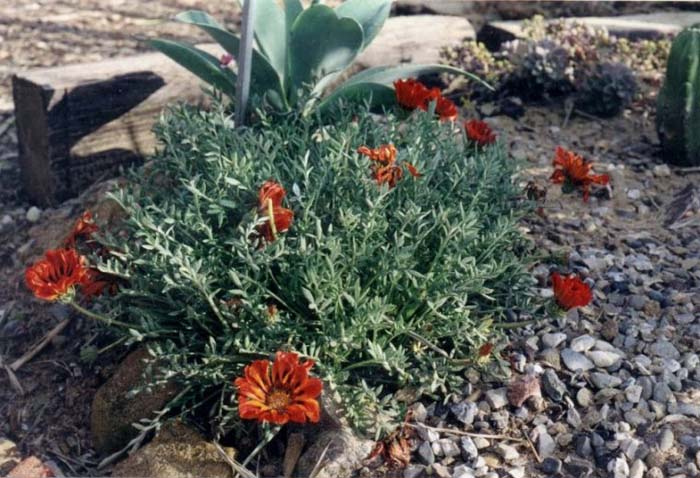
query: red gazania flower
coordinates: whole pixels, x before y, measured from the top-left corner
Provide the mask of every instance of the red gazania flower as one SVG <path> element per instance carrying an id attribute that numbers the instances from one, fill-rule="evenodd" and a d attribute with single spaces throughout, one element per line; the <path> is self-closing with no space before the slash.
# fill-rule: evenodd
<path id="1" fill-rule="evenodd" d="M 290 228 L 293 221 L 294 213 L 290 210 L 281 206 L 283 199 L 286 195 L 286 192 L 282 185 L 274 181 L 266 181 L 260 189 L 258 195 L 258 213 L 267 219 L 265 223 L 258 226 L 257 230 L 266 241 L 270 242 L 274 241 L 279 233 L 285 232 Z"/>
<path id="2" fill-rule="evenodd" d="M 412 78 L 407 79 L 401 79 L 394 82 L 395 91 L 397 102 L 403 107 L 410 110 L 419 109 L 426 109 L 429 96 L 431 92 L 427 87 L 418 81 Z"/>
<path id="3" fill-rule="evenodd" d="M 309 377 L 309 370 L 315 364 L 311 359 L 300 364 L 298 354 L 289 352 L 277 352 L 273 365 L 267 360 L 258 360 L 245 367 L 244 376 L 236 379 L 234 383 L 238 390 L 239 414 L 242 419 L 250 419 L 281 425 L 291 422 L 297 423 L 318 422 L 320 418 L 320 409 L 318 398 L 322 390 L 322 380 Z"/>
<path id="4" fill-rule="evenodd" d="M 90 211 L 85 211 L 78 220 L 74 226 L 71 232 L 65 241 L 66 247 L 73 247 L 76 242 L 79 237 L 88 238 L 99 230 L 93 219 L 92 215 Z"/>
<path id="5" fill-rule="evenodd" d="M 436 99 L 436 103 L 435 112 L 439 117 L 441 121 L 452 121 L 457 118 L 458 112 L 456 105 L 450 100 L 440 95 Z"/>
<path id="6" fill-rule="evenodd" d="M 608 185 L 609 181 L 608 175 L 604 174 L 597 175 L 592 173 L 592 164 L 580 156 L 559 146 L 556 150 L 553 165 L 555 169 L 550 179 L 554 184 L 563 184 L 565 192 L 577 187 L 582 189 L 584 202 L 588 200 L 590 193 L 590 184 Z"/>
<path id="7" fill-rule="evenodd" d="M 592 299 L 592 293 L 590 287 L 579 278 L 573 274 L 567 277 L 561 277 L 559 273 L 555 272 L 551 274 L 551 278 L 555 299 L 559 306 L 565 310 L 569 310 L 576 307 L 582 307 L 588 305 Z"/>
<path id="8" fill-rule="evenodd" d="M 492 144 L 496 141 L 496 136 L 490 127 L 486 122 L 479 120 L 473 119 L 464 122 L 464 126 L 467 138 L 478 146 L 483 147 Z"/>
<path id="9" fill-rule="evenodd" d="M 385 144 L 373 149 L 366 146 L 362 146 L 358 148 L 357 152 L 368 157 L 375 164 L 371 164 L 372 176 L 378 185 L 386 184 L 391 188 L 395 187 L 398 182 L 403 176 L 403 168 L 396 162 L 397 150 L 393 144 Z M 416 178 L 421 176 L 416 167 L 405 161 L 404 164 L 411 175 Z"/>
<path id="10" fill-rule="evenodd" d="M 73 249 L 59 249 L 47 251 L 44 258 L 28 268 L 25 274 L 25 282 L 37 298 L 49 301 L 58 300 L 74 293 L 76 287 L 86 285 L 91 282 L 91 274 L 85 258 L 81 256 Z"/>

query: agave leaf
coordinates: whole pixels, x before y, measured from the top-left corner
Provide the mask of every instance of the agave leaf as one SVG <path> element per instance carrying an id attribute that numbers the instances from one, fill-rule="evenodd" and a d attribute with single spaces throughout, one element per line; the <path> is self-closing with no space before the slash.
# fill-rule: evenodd
<path id="1" fill-rule="evenodd" d="M 330 110 L 337 101 L 341 100 L 349 102 L 358 102 L 367 101 L 370 109 L 376 110 L 396 104 L 395 93 L 393 88 L 384 84 L 366 82 L 341 86 L 319 103 L 318 108 L 321 114 L 326 113 Z"/>
<path id="2" fill-rule="evenodd" d="M 391 0 L 347 0 L 336 7 L 335 10 L 339 17 L 348 17 L 357 21 L 362 27 L 364 36 L 362 50 L 364 50 L 373 40 L 380 31 L 389 15 L 391 7 Z"/>
<path id="3" fill-rule="evenodd" d="M 276 0 L 256 0 L 257 4 L 254 13 L 253 21 L 255 38 L 261 53 L 265 56 L 280 78 L 284 79 L 286 72 L 288 38 L 286 16 L 286 11 L 281 8 Z"/>
<path id="4" fill-rule="evenodd" d="M 346 81 L 343 85 L 348 85 L 356 83 L 369 82 L 387 84 L 399 79 L 424 75 L 434 73 L 450 73 L 467 77 L 480 83 L 493 91 L 493 87 L 477 76 L 473 74 L 460 69 L 444 65 L 436 64 L 419 65 L 409 64 L 404 65 L 392 66 L 382 66 L 365 70 L 355 75 Z"/>
<path id="5" fill-rule="evenodd" d="M 350 18 L 338 18 L 334 10 L 324 5 L 314 5 L 303 11 L 297 18 L 292 26 L 290 34 L 290 97 L 295 98 L 299 90 L 307 86 L 315 86 L 316 82 L 327 76 L 344 69 L 355 59 L 363 43 L 363 36 L 362 27 L 354 20 Z"/>
<path id="6" fill-rule="evenodd" d="M 217 88 L 230 97 L 235 97 L 236 75 L 228 68 L 221 68 L 219 64 L 219 59 L 208 53 L 200 50 L 190 45 L 174 41 L 158 39 L 154 39 L 149 42 L 154 48 L 160 51 L 207 83 Z"/>
<path id="7" fill-rule="evenodd" d="M 280 78 L 275 69 L 259 51 L 253 49 L 253 55 L 251 73 L 251 82 L 252 94 L 261 97 L 270 97 L 281 98 L 284 102 L 284 107 L 287 108 L 286 101 Z M 228 31 L 205 12 L 193 10 L 177 14 L 174 19 L 179 22 L 197 26 L 206 32 L 226 50 L 232 56 L 237 57 L 240 41 L 238 37 Z"/>

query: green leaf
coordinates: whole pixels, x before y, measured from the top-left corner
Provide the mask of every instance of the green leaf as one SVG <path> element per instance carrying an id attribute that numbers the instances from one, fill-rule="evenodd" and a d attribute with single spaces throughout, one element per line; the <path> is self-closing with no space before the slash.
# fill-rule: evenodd
<path id="1" fill-rule="evenodd" d="M 334 91 L 320 103 L 318 107 L 321 114 L 329 112 L 332 107 L 337 101 L 342 100 L 349 102 L 367 102 L 371 110 L 379 110 L 381 107 L 394 105 L 396 101 L 394 89 L 387 85 L 376 83 L 357 83 L 355 84 L 342 86 Z"/>
<path id="2" fill-rule="evenodd" d="M 444 65 L 436 64 L 419 65 L 407 64 L 406 65 L 377 67 L 360 72 L 349 79 L 344 84 L 351 84 L 363 82 L 371 82 L 384 84 L 388 84 L 399 79 L 419 76 L 434 73 L 449 73 L 464 76 L 480 83 L 489 89 L 494 90 L 492 86 L 477 76 L 473 74 L 460 69 Z"/>
<path id="3" fill-rule="evenodd" d="M 279 77 L 284 79 L 286 72 L 287 53 L 288 41 L 288 34 L 286 18 L 286 12 L 279 7 L 277 0 L 256 0 L 257 3 L 255 8 L 253 21 L 255 38 L 262 54 L 268 59 L 270 64 L 276 71 Z"/>
<path id="4" fill-rule="evenodd" d="M 306 85 L 313 87 L 323 78 L 347 67 L 356 57 L 362 45 L 363 39 L 362 27 L 354 20 L 350 18 L 338 18 L 333 9 L 322 5 L 316 5 L 307 9 L 300 14 L 292 26 L 290 41 L 290 61 L 291 97 L 296 97 L 298 91 Z M 315 92 L 319 91 L 314 87 Z"/>
<path id="5" fill-rule="evenodd" d="M 357 21 L 362 27 L 364 35 L 362 49 L 363 50 L 369 45 L 380 31 L 389 15 L 391 7 L 391 0 L 347 0 L 336 7 L 335 10 L 339 17 L 348 17 Z"/>
<path id="6" fill-rule="evenodd" d="M 231 98 L 235 97 L 236 76 L 229 68 L 221 68 L 218 59 L 212 55 L 187 44 L 168 40 L 154 39 L 149 42 L 154 48 L 160 51 L 207 83 L 220 90 Z"/>
<path id="7" fill-rule="evenodd" d="M 286 100 L 281 83 L 281 80 L 274 68 L 260 52 L 253 50 L 253 55 L 251 73 L 251 84 L 252 94 L 261 97 L 266 97 L 273 100 L 278 99 L 279 104 L 274 105 L 280 108 L 287 108 Z M 237 58 L 240 40 L 237 36 L 233 35 L 206 13 L 201 11 L 191 10 L 176 15 L 175 20 L 180 22 L 197 26 L 206 32 L 230 54 Z"/>

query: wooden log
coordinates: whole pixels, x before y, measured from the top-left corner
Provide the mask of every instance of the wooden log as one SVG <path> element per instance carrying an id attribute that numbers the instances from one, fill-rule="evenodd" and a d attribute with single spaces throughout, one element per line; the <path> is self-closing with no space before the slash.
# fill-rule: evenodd
<path id="1" fill-rule="evenodd" d="M 94 181 L 115 175 L 120 167 L 136 162 L 154 151 L 156 143 L 152 128 L 163 108 L 176 101 L 200 104 L 207 100 L 198 79 L 160 53 L 150 53 L 125 58 L 61 67 L 37 69 L 15 75 L 12 79 L 22 181 L 25 189 L 34 202 L 43 206 L 49 206 L 78 194 Z M 222 52 L 217 45 L 202 45 L 205 50 L 218 56 Z"/>

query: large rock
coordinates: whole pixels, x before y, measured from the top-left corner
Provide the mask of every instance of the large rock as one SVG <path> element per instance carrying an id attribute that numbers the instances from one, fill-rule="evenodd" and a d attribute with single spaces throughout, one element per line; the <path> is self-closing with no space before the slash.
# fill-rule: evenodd
<path id="1" fill-rule="evenodd" d="M 700 13 L 694 12 L 661 12 L 657 13 L 605 17 L 590 17 L 568 18 L 564 20 L 580 22 L 595 27 L 605 27 L 612 35 L 634 39 L 640 39 L 644 38 L 653 39 L 675 34 L 679 32 L 686 27 L 700 22 Z M 490 50 L 497 50 L 502 43 L 522 37 L 522 21 L 497 21 L 488 23 L 481 28 L 477 36 L 477 40 L 484 43 Z"/>
<path id="2" fill-rule="evenodd" d="M 462 16 L 474 13 L 477 2 L 470 0 L 397 0 L 393 6 L 396 12 L 405 15 L 425 14 L 426 13 L 433 14 Z"/>
<path id="3" fill-rule="evenodd" d="M 153 367 L 153 359 L 145 348 L 140 348 L 127 356 L 110 379 L 97 391 L 92 404 L 91 415 L 91 428 L 95 449 L 104 454 L 112 453 L 121 449 L 138 434 L 132 424 L 146 418 L 152 418 L 153 414 L 165 406 L 176 394 L 178 389 L 173 385 L 161 386 L 149 392 L 146 391 L 130 396 L 128 392 L 148 383 L 148 371 Z"/>
<path id="4" fill-rule="evenodd" d="M 314 478 L 349 478 L 356 470 L 362 466 L 363 462 L 370 454 L 374 446 L 374 441 L 358 438 L 347 428 L 325 430 L 318 435 L 308 450 L 302 455 L 296 468 L 297 476 L 308 477 L 320 461 L 320 469 Z"/>
<path id="5" fill-rule="evenodd" d="M 182 478 L 232 478 L 233 474 L 231 468 L 212 443 L 207 442 L 200 434 L 178 421 L 166 423 L 153 441 L 135 452 L 123 461 L 117 464 L 112 473 L 116 477 Z M 224 449 L 231 459 L 236 458 L 233 449 Z"/>
<path id="6" fill-rule="evenodd" d="M 466 39 L 475 39 L 475 32 L 468 19 L 452 16 L 434 15 L 395 16 L 388 19 L 380 33 L 366 50 L 360 54 L 352 68 L 355 71 L 385 65 L 394 65 L 402 63 L 438 63 L 440 59 L 440 50 L 446 46 L 457 44 Z"/>

